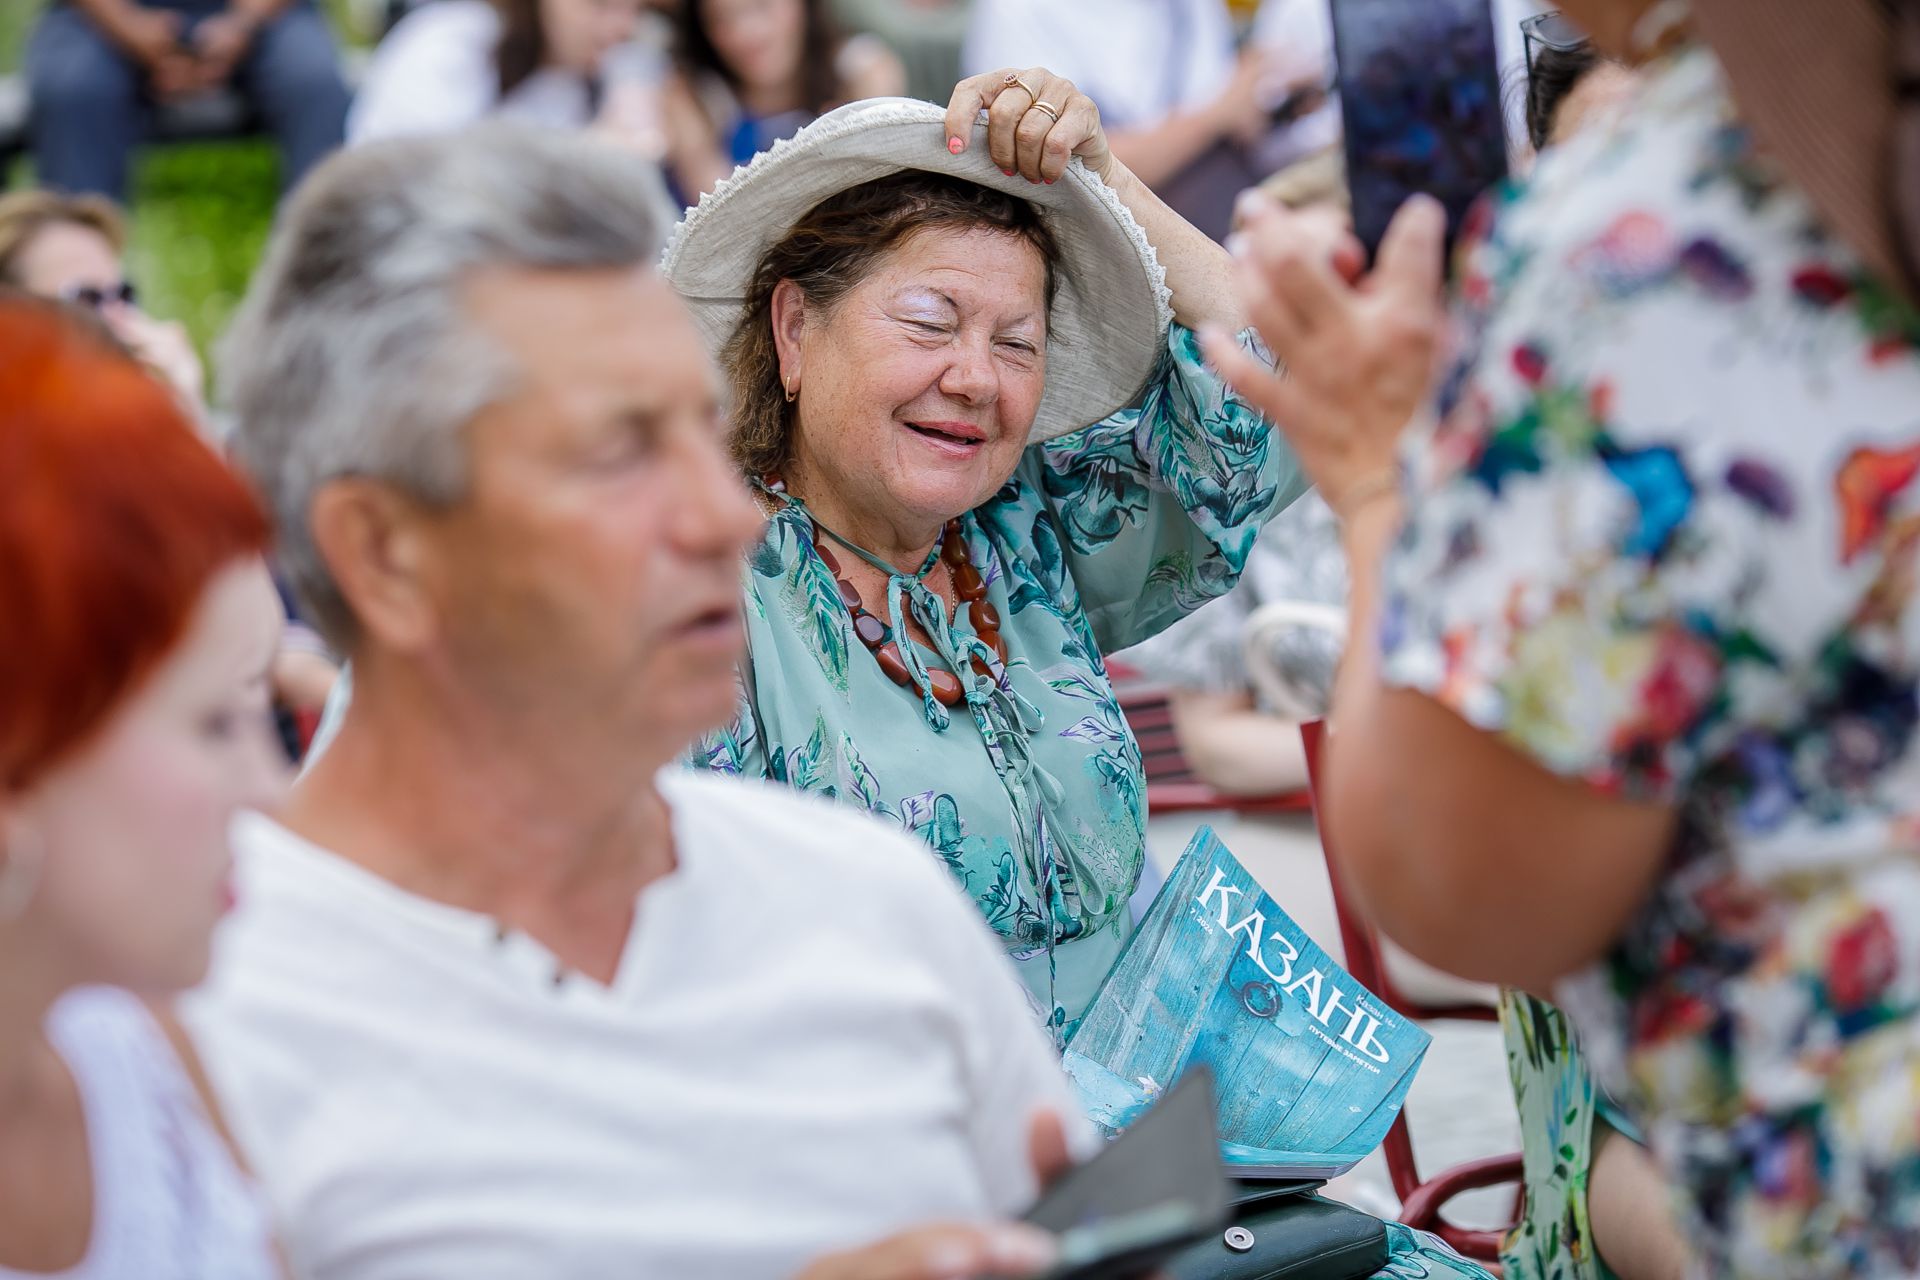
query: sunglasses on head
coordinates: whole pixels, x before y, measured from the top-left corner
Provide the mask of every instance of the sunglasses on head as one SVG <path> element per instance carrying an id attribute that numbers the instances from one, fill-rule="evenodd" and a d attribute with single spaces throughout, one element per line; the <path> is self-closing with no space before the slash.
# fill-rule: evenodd
<path id="1" fill-rule="evenodd" d="M 61 292 L 62 300 L 95 311 L 101 310 L 111 302 L 131 307 L 137 304 L 137 290 L 133 283 L 123 280 L 115 284 L 103 287 L 88 285 L 77 286 Z"/>
<path id="2" fill-rule="evenodd" d="M 1530 77 L 1532 73 L 1538 48 L 1547 48 L 1562 52 L 1568 52 L 1584 48 L 1589 42 L 1589 36 L 1557 10 L 1530 17 L 1521 22 L 1526 66 Z"/>

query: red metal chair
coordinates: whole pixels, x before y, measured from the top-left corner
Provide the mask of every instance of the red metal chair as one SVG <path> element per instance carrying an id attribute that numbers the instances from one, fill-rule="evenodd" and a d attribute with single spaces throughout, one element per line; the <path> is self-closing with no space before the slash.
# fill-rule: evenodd
<path id="1" fill-rule="evenodd" d="M 1480 1262 L 1497 1263 L 1503 1231 L 1465 1228 L 1448 1221 L 1441 1214 L 1445 1205 L 1463 1192 L 1510 1183 L 1522 1187 L 1522 1157 L 1517 1153 L 1468 1161 L 1423 1179 L 1417 1169 L 1407 1117 L 1404 1109 L 1381 1146 L 1395 1193 L 1402 1200 L 1400 1220 L 1412 1227 L 1433 1232 L 1461 1253 Z M 1357 980 L 1403 1016 L 1418 1021 L 1445 1019 L 1497 1021 L 1496 1011 L 1481 1004 L 1429 1005 L 1412 999 L 1397 987 L 1389 972 L 1377 934 L 1354 909 L 1344 889 L 1334 841 L 1320 809 L 1321 753 L 1325 732 L 1323 722 L 1314 721 L 1301 726 L 1315 816 L 1330 878 L 1347 968 Z M 1516 1196 L 1515 1219 L 1520 1215 L 1520 1192 Z"/>

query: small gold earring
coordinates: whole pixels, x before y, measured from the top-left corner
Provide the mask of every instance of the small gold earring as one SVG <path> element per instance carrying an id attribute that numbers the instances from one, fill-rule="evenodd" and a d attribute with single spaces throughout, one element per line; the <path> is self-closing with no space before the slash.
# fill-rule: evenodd
<path id="1" fill-rule="evenodd" d="M 795 378 L 786 380 L 784 384 L 785 398 L 786 402 L 791 403 L 795 401 L 797 397 L 797 377 Z"/>

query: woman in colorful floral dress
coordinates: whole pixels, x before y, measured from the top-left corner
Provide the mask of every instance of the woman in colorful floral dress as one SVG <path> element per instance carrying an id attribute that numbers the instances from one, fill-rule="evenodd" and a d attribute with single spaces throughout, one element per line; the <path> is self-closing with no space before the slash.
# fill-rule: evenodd
<path id="1" fill-rule="evenodd" d="M 1210 337 L 1207 348 L 1243 393 L 1280 421 L 1346 528 L 1357 638 L 1337 692 L 1328 802 L 1357 886 L 1387 933 L 1449 971 L 1555 994 L 1606 1087 L 1625 1102 L 1680 1196 L 1686 1233 L 1709 1275 L 1910 1276 L 1920 1264 L 1920 635 L 1914 582 L 1920 537 L 1920 325 L 1888 213 L 1894 31 L 1877 0 L 1694 0 L 1693 33 L 1675 5 L 1632 0 L 1567 0 L 1602 46 L 1650 57 L 1646 83 L 1624 120 L 1569 143 L 1471 234 L 1458 285 L 1458 348 L 1438 395 L 1438 426 L 1413 430 L 1397 479 L 1393 444 L 1426 398 L 1439 332 L 1440 216 L 1424 201 L 1406 209 L 1359 287 L 1292 248 L 1279 212 L 1259 216 L 1244 297 L 1263 334 L 1296 373 L 1283 383 Z"/>

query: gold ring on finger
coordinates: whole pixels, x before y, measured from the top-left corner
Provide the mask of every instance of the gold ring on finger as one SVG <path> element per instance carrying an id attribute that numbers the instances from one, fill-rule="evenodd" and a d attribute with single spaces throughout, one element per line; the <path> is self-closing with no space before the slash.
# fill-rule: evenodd
<path id="1" fill-rule="evenodd" d="M 1028 93 L 1032 101 L 1038 101 L 1038 95 L 1036 90 L 1022 79 L 1015 73 L 1008 73 L 1004 82 L 1004 87 L 1010 88 L 1017 87 Z"/>
<path id="2" fill-rule="evenodd" d="M 1032 105 L 1032 109 L 1045 112 L 1056 124 L 1059 119 L 1059 112 L 1052 104 L 1036 99 Z"/>

